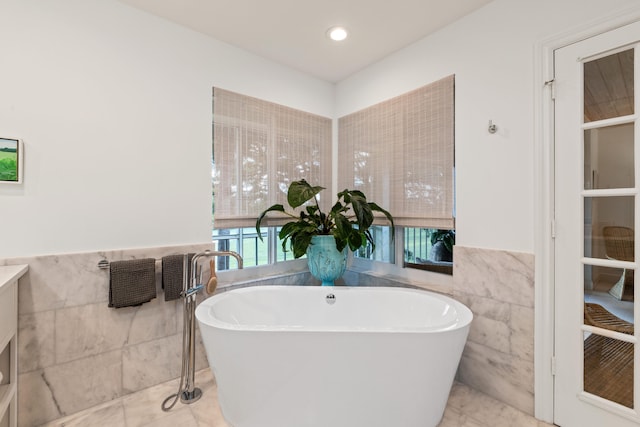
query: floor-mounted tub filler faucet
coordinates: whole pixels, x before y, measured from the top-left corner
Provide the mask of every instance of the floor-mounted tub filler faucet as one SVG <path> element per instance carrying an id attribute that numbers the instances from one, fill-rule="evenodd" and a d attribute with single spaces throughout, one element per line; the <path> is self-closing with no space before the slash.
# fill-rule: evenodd
<path id="1" fill-rule="evenodd" d="M 238 253 L 231 251 L 213 251 L 207 250 L 193 255 L 191 262 L 191 274 L 189 274 L 189 256 L 185 254 L 183 260 L 183 290 L 181 294 L 183 301 L 183 339 L 181 377 L 178 392 L 167 397 L 161 405 L 163 411 L 170 411 L 180 398 L 181 403 L 189 404 L 199 400 L 202 395 L 201 389 L 197 388 L 194 383 L 195 371 L 195 329 L 196 321 L 195 317 L 196 299 L 197 293 L 204 288 L 201 271 L 197 262 L 202 258 L 211 258 L 227 256 L 234 257 L 237 261 L 238 269 L 243 269 L 243 259 Z M 212 269 L 212 278 L 215 273 Z"/>

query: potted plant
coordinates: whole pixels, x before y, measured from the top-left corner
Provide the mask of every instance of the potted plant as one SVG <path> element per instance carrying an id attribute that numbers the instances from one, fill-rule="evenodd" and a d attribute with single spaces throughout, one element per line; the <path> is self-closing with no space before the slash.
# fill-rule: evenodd
<path id="1" fill-rule="evenodd" d="M 300 207 L 309 201 L 313 201 L 297 214 L 287 212 L 282 204 L 275 204 L 261 213 L 256 222 L 256 230 L 262 241 L 260 226 L 266 214 L 270 212 L 280 212 L 294 219 L 282 227 L 278 237 L 282 240 L 282 247 L 287 252 L 287 244 L 296 259 L 307 254 L 311 273 L 323 280 L 323 284 L 333 284 L 333 279 L 322 278 L 340 273 L 336 278 L 341 275 L 346 267 L 347 247 L 353 251 L 370 243 L 375 250 L 375 243 L 370 231 L 374 218 L 373 212 L 381 212 L 389 221 L 392 228 L 392 239 L 394 222 L 390 213 L 373 202 L 368 202 L 362 191 L 346 189 L 338 193 L 338 199 L 329 212 L 321 212 L 317 196 L 325 188 L 320 186 L 311 186 L 305 179 L 290 183 L 286 199 L 292 209 Z M 339 270 L 335 272 L 326 271 L 323 277 L 318 276 L 324 272 L 313 273 L 317 270 Z M 337 255 L 325 252 L 323 248 L 334 251 Z"/>
<path id="2" fill-rule="evenodd" d="M 434 261 L 452 262 L 452 257 L 453 247 L 455 244 L 455 230 L 436 230 L 431 233 L 430 239 L 432 246 L 431 250 L 432 254 L 431 259 Z"/>

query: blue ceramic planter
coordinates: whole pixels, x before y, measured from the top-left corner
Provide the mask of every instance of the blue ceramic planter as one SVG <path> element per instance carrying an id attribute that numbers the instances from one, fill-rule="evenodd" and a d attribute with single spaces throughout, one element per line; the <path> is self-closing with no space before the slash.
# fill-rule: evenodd
<path id="1" fill-rule="evenodd" d="M 346 270 L 347 256 L 348 249 L 345 247 L 341 252 L 337 250 L 334 237 L 330 235 L 318 235 L 312 237 L 311 243 L 307 250 L 307 257 L 309 269 L 313 276 L 322 281 L 322 286 L 334 286 L 334 280 L 342 276 Z"/>

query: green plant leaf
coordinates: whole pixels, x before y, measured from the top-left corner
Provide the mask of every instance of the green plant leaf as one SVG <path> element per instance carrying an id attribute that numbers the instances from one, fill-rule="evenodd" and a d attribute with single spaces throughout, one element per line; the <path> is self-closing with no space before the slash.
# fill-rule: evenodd
<path id="1" fill-rule="evenodd" d="M 350 201 L 349 193 L 351 192 L 347 189 L 345 189 L 337 194 L 338 199 L 343 199 L 347 205 Z"/>
<path id="2" fill-rule="evenodd" d="M 364 238 L 364 233 L 359 232 L 357 229 L 352 229 L 352 231 L 349 236 L 348 239 L 348 243 L 351 250 L 354 251 L 361 247 L 362 246 L 366 245 L 366 238 Z"/>
<path id="3" fill-rule="evenodd" d="M 325 189 L 324 187 L 316 186 L 312 186 L 304 179 L 299 181 L 295 181 L 290 184 L 287 195 L 287 200 L 290 206 L 294 209 L 302 205 L 309 200 L 313 198 L 321 191 Z"/>
<path id="4" fill-rule="evenodd" d="M 307 249 L 314 234 L 310 233 L 301 232 L 296 235 L 294 239 L 292 239 L 292 248 L 294 256 L 296 259 L 306 254 Z"/>
<path id="5" fill-rule="evenodd" d="M 285 211 L 282 205 L 274 205 L 262 213 L 256 223 L 256 230 L 260 233 L 260 225 L 266 213 L 277 210 L 294 219 L 283 226 L 279 234 L 284 252 L 288 247 L 293 251 L 295 259 L 304 255 L 314 235 L 333 235 L 338 250 L 343 250 L 346 246 L 355 251 L 369 243 L 375 250 L 375 243 L 369 230 L 374 220 L 373 211 L 382 212 L 391 223 L 392 239 L 394 235 L 394 225 L 392 216 L 385 210 L 376 204 L 367 202 L 366 197 L 360 190 L 344 190 L 338 194 L 338 199 L 328 214 L 321 212 L 316 195 L 325 188 L 318 186 L 312 186 L 305 180 L 291 182 L 288 190 L 287 199 L 292 208 L 300 207 L 311 199 L 315 199 L 315 205 L 308 205 L 296 215 Z"/>
<path id="6" fill-rule="evenodd" d="M 390 223 L 391 235 L 391 239 L 393 242 L 395 235 L 395 226 L 393 218 L 391 214 L 386 210 L 375 203 L 373 202 L 369 202 L 368 204 L 371 210 L 374 211 L 379 212 L 385 215 L 385 216 Z"/>
<path id="7" fill-rule="evenodd" d="M 297 230 L 298 226 L 298 222 L 289 222 L 284 225 L 281 229 L 279 233 L 279 238 L 282 240 L 287 239 L 289 235 L 293 233 Z"/>
<path id="8" fill-rule="evenodd" d="M 374 217 L 371 208 L 367 202 L 366 199 L 362 193 L 358 191 L 353 191 L 351 195 L 351 201 L 352 207 L 356 216 L 358 224 L 361 228 L 366 229 L 372 225 Z"/>
<path id="9" fill-rule="evenodd" d="M 330 212 L 331 215 L 335 217 L 335 215 L 336 215 L 349 209 L 339 201 L 337 201 L 332 208 Z"/>
<path id="10" fill-rule="evenodd" d="M 267 213 L 272 211 L 285 212 L 283 205 L 279 204 L 275 204 L 270 207 L 261 213 L 256 222 L 256 230 L 259 237 L 261 241 L 263 241 L 260 229 L 261 227 L 261 223 L 263 219 Z"/>
<path id="11" fill-rule="evenodd" d="M 335 223 L 334 236 L 339 237 L 337 238 L 347 239 L 350 234 L 353 227 L 351 223 L 347 218 L 342 215 L 335 216 Z"/>

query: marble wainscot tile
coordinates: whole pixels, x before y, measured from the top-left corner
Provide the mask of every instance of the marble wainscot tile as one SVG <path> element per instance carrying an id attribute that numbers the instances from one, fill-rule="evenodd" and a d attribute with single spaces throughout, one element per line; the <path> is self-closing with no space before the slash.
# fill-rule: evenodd
<path id="1" fill-rule="evenodd" d="M 130 324 L 127 339 L 127 344 L 131 345 L 182 333 L 182 329 L 178 329 L 178 319 L 182 320 L 182 300 L 164 302 L 164 295 L 159 294 L 158 298 L 135 308 L 133 317 Z M 176 307 L 180 308 L 179 317 L 176 313 Z"/>
<path id="2" fill-rule="evenodd" d="M 531 307 L 524 307 L 516 305 L 511 305 L 511 320 L 510 324 L 511 330 L 511 334 L 510 339 L 511 349 L 510 353 L 515 356 L 524 360 L 534 361 L 534 309 Z"/>
<path id="3" fill-rule="evenodd" d="M 23 373 L 55 365 L 55 310 L 41 312 L 24 314 L 18 316 L 18 365 L 19 373 Z"/>
<path id="4" fill-rule="evenodd" d="M 14 258 L 1 260 L 6 264 L 29 264 L 29 271 L 24 277 L 19 288 L 19 312 L 23 314 L 60 308 L 108 301 L 108 269 L 98 269 L 98 262 L 102 260 L 122 260 L 152 257 L 158 259 L 166 255 L 182 253 L 198 252 L 212 248 L 211 243 L 205 244 L 93 252 Z"/>
<path id="5" fill-rule="evenodd" d="M 143 389 L 180 376 L 182 351 L 182 335 L 174 335 L 160 339 L 123 348 L 122 360 L 123 366 L 123 387 L 126 394 Z"/>
<path id="6" fill-rule="evenodd" d="M 469 340 L 525 360 L 533 361 L 534 341 L 534 309 L 480 297 L 460 294 L 456 295 L 456 299 L 468 306 L 474 314 L 474 320 L 470 328 Z"/>
<path id="7" fill-rule="evenodd" d="M 58 418 L 64 415 L 56 400 L 48 379 L 45 377 L 44 370 L 38 370 L 19 375 L 18 382 L 18 398 L 19 406 L 18 427 L 29 427 L 38 426 L 44 423 Z"/>
<path id="8" fill-rule="evenodd" d="M 98 262 L 104 259 L 111 261 L 152 257 L 157 259 L 170 254 L 197 252 L 213 247 L 207 244 L 41 256 L 25 258 L 1 259 L 0 263 L 8 265 L 27 263 L 30 267 L 29 271 L 19 282 L 19 390 L 21 403 L 18 407 L 20 424 L 30 427 L 108 401 L 123 394 L 123 363 L 130 369 L 133 364 L 143 373 L 128 378 L 144 377 L 146 381 L 138 380 L 141 388 L 170 377 L 155 378 L 155 371 L 170 372 L 175 377 L 179 376 L 180 358 L 166 356 L 172 353 L 181 353 L 181 329 L 178 324 L 182 317 L 181 301 L 165 302 L 161 289 L 161 269 L 157 268 L 156 277 L 157 298 L 141 306 L 118 309 L 108 308 L 109 269 L 98 269 Z M 164 349 L 153 360 L 143 348 L 154 348 L 153 341 L 171 342 L 172 350 Z M 136 360 L 147 360 L 148 367 Z M 131 387 L 137 381 L 130 381 L 126 386 Z M 201 366 L 207 366 L 202 355 Z M 166 367 L 160 364 L 160 360 L 166 360 Z"/>
<path id="9" fill-rule="evenodd" d="M 266 286 L 270 285 L 287 286 L 312 285 L 319 285 L 320 281 L 312 277 L 310 273 L 306 272 L 299 272 L 301 273 L 285 274 L 269 277 L 264 279 L 250 280 L 242 282 L 225 283 L 221 281 L 215 293 L 223 292 L 235 289 L 257 286 Z"/>
<path id="10" fill-rule="evenodd" d="M 534 256 L 530 254 L 456 246 L 456 252 L 454 260 L 453 289 L 455 294 L 459 293 L 475 295 L 529 307 L 533 307 L 534 299 Z"/>
<path id="11" fill-rule="evenodd" d="M 62 363 L 122 348 L 126 344 L 129 333 L 129 329 L 138 307 L 128 307 L 120 309 L 108 308 L 106 303 L 99 303 L 61 309 L 56 311 L 56 363 Z"/>
<path id="12" fill-rule="evenodd" d="M 529 361 L 523 360 L 508 354 L 503 353 L 483 345 L 468 341 L 462 356 L 457 376 L 458 380 L 490 396 L 508 404 L 528 414 L 534 414 L 534 402 L 533 393 L 534 379 L 533 364 Z"/>
<path id="13" fill-rule="evenodd" d="M 455 296 L 456 299 L 464 304 L 473 312 L 474 316 L 480 316 L 507 324 L 509 324 L 511 320 L 511 304 L 500 302 L 494 299 L 457 292 Z"/>
<path id="14" fill-rule="evenodd" d="M 101 301 L 108 302 L 108 282 L 104 278 L 104 272 L 97 268 L 97 262 L 102 258 L 96 253 L 43 256 L 13 260 L 16 264 L 23 262 L 29 264 L 29 270 L 19 285 L 19 313 L 23 314 L 56 309 L 69 306 L 81 305 Z"/>
<path id="15" fill-rule="evenodd" d="M 178 334 L 164 338 L 125 347 L 122 352 L 123 374 L 123 390 L 125 394 L 140 390 L 180 376 L 182 355 L 182 335 Z M 202 342 L 198 332 L 196 332 L 196 341 L 195 370 L 207 368 L 208 363 Z"/>
<path id="16" fill-rule="evenodd" d="M 511 349 L 511 330 L 508 324 L 482 316 L 475 316 L 471 324 L 469 333 L 468 340 L 472 342 L 482 344 L 488 347 L 504 353 L 509 354 Z"/>
<path id="17" fill-rule="evenodd" d="M 118 350 L 77 360 L 45 369 L 44 376 L 51 390 L 58 407 L 63 415 L 68 415 L 114 399 L 122 395 L 122 352 Z"/>
<path id="18" fill-rule="evenodd" d="M 463 247 L 457 247 L 454 263 L 454 285 L 453 296 L 468 306 L 475 314 L 458 372 L 459 380 L 489 395 L 533 415 L 533 362 L 534 326 L 533 316 L 534 292 L 534 256 L 530 254 Z"/>
<path id="19" fill-rule="evenodd" d="M 112 400 L 120 396 L 122 388 L 121 383 L 122 370 L 121 365 L 121 355 L 119 351 L 115 351 L 48 368 L 19 375 L 18 382 L 19 413 L 18 420 L 20 426 L 31 427 L 89 408 L 101 403 Z"/>
<path id="20" fill-rule="evenodd" d="M 498 301 L 489 298 L 463 294 L 459 294 L 454 297 L 471 309 L 474 315 L 473 321 L 471 324 L 468 341 L 479 343 L 499 351 L 506 353 L 510 353 L 511 349 L 511 304 Z"/>

